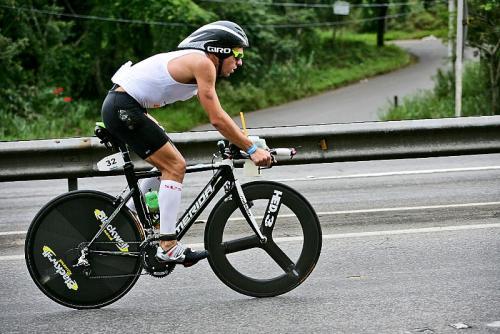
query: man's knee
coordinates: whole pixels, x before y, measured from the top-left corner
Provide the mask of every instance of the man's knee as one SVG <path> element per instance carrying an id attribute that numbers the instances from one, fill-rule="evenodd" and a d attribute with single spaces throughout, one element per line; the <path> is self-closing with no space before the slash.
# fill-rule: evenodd
<path id="1" fill-rule="evenodd" d="M 174 171 L 179 175 L 183 177 L 185 175 L 186 169 L 186 162 L 184 158 L 185 157 L 180 156 L 174 163 Z"/>
<path id="2" fill-rule="evenodd" d="M 181 156 L 177 156 L 175 159 L 171 159 L 167 162 L 163 163 L 159 168 L 162 173 L 163 178 L 183 179 L 184 176 L 186 171 L 186 163 L 185 159 Z"/>
<path id="3" fill-rule="evenodd" d="M 172 144 L 168 143 L 161 148 L 156 152 L 148 158 L 146 160 L 160 170 L 162 174 L 162 179 L 171 179 L 180 182 L 182 182 L 186 169 L 186 162 L 184 158 L 178 150 Z"/>

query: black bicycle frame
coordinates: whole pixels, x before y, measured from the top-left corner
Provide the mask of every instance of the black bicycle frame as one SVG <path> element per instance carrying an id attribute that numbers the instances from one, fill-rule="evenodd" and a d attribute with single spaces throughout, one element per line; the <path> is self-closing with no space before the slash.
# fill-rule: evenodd
<path id="1" fill-rule="evenodd" d="M 241 187 L 234 178 L 232 160 L 223 160 L 223 163 L 188 166 L 185 173 L 192 173 L 212 170 L 216 171 L 211 179 L 178 221 L 176 227 L 177 240 L 180 240 L 194 223 L 199 216 L 220 190 L 223 187 L 228 183 L 227 192 L 231 191 L 233 194 L 233 200 L 237 201 L 239 207 L 245 218 L 256 235 L 261 242 L 265 242 L 266 238 L 262 234 L 257 225 L 244 196 Z M 132 196 L 139 219 L 143 226 L 148 228 L 152 228 L 152 224 L 146 214 L 145 203 L 142 197 L 138 184 L 139 179 L 161 176 L 161 172 L 156 170 L 144 172 L 135 172 L 128 150 L 125 148 L 120 148 L 125 162 L 124 171 L 130 192 L 124 198 L 118 197 L 114 204 L 118 206 L 109 218 L 106 223 L 102 224 L 101 228 L 87 246 L 89 248 Z M 116 252 L 105 252 L 109 254 Z"/>
<path id="2" fill-rule="evenodd" d="M 266 242 L 267 238 L 261 232 L 251 212 L 240 184 L 234 178 L 232 162 L 229 160 L 224 160 L 222 164 L 212 165 L 205 165 L 188 167 L 186 172 L 190 173 L 211 170 L 217 170 L 212 178 L 190 206 L 184 213 L 176 225 L 177 240 L 180 240 L 183 236 L 195 222 L 197 218 L 217 194 L 222 187 L 229 183 L 229 187 L 226 188 L 226 192 L 232 192 L 233 200 L 237 202 L 240 209 L 243 215 L 260 242 Z M 232 164 L 224 163 L 226 161 Z"/>
<path id="3" fill-rule="evenodd" d="M 224 164 L 212 165 L 206 165 L 188 166 L 185 173 L 192 173 L 212 170 L 216 171 L 211 179 L 178 221 L 176 225 L 177 240 L 180 240 L 193 224 L 199 216 L 220 190 L 228 181 L 233 185 L 235 180 L 231 165 Z M 130 191 L 124 198 L 117 198 L 114 205 L 119 205 L 107 221 L 110 223 L 126 202 L 132 197 L 134 202 L 139 219 L 144 227 L 152 227 L 151 220 L 146 216 L 145 204 L 138 185 L 139 179 L 161 176 L 161 172 L 156 170 L 143 172 L 135 172 L 128 150 L 121 150 L 125 161 L 124 172 Z M 104 230 L 108 224 L 103 224 L 100 230 L 94 237 L 88 246 L 90 246 L 93 242 Z"/>
<path id="4" fill-rule="evenodd" d="M 177 240 L 180 240 L 193 224 L 199 216 L 220 190 L 228 182 L 233 183 L 235 181 L 231 166 L 227 165 L 202 165 L 198 166 L 191 166 L 186 168 L 186 173 L 192 173 L 212 170 L 216 171 L 211 179 L 178 221 L 176 227 Z M 133 172 L 133 165 L 125 170 L 125 173 L 139 217 L 142 223 L 146 222 L 150 223 L 146 217 L 143 200 L 138 185 L 137 180 L 144 178 L 157 177 L 161 175 L 160 171 L 137 172 Z M 129 195 L 123 200 L 128 200 Z M 128 169 L 131 167 L 132 173 Z"/>
<path id="5" fill-rule="evenodd" d="M 235 181 L 231 166 L 225 165 L 221 165 L 216 167 L 206 166 L 187 168 L 186 172 L 188 173 L 199 172 L 213 169 L 217 170 L 211 179 L 185 212 L 177 222 L 176 227 L 177 239 L 180 240 L 194 223 L 199 216 L 222 188 L 229 182 L 232 189 Z"/>

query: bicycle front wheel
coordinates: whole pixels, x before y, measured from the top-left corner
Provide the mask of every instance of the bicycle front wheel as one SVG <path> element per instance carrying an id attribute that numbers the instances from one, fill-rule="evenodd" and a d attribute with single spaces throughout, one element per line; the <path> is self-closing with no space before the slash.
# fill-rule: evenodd
<path id="1" fill-rule="evenodd" d="M 321 226 L 314 210 L 304 197 L 288 186 L 279 183 L 262 181 L 243 184 L 242 189 L 261 230 L 267 239 L 267 243 L 261 243 L 238 208 L 238 201 L 232 200 L 235 195 L 228 194 L 219 201 L 208 220 L 205 233 L 205 246 L 209 253 L 209 262 L 216 275 L 229 287 L 243 294 L 256 297 L 268 297 L 283 294 L 295 288 L 307 278 L 314 268 L 319 258 L 322 242 Z"/>
<path id="2" fill-rule="evenodd" d="M 127 209 L 122 209 L 93 244 L 87 258 L 90 266 L 85 268 L 75 266 L 81 254 L 82 247 L 92 240 L 104 222 L 115 211 L 114 198 L 107 194 L 95 191 L 74 191 L 57 197 L 43 207 L 35 217 L 27 233 L 25 247 L 25 256 L 29 273 L 40 290 L 53 300 L 65 306 L 79 309 L 98 308 L 109 304 L 119 299 L 135 284 L 141 272 L 142 266 L 139 254 L 139 244 L 144 238 L 142 229 Z"/>

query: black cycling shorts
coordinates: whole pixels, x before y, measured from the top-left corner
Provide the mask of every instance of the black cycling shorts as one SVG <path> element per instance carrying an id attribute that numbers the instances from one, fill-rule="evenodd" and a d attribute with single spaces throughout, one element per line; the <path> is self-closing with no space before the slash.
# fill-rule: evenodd
<path id="1" fill-rule="evenodd" d="M 143 159 L 145 159 L 155 152 L 170 140 L 163 129 L 146 115 L 147 111 L 133 98 L 125 92 L 118 92 L 110 90 L 103 103 L 101 113 L 104 124 L 111 134 L 123 143 L 125 143 L 136 153 Z"/>

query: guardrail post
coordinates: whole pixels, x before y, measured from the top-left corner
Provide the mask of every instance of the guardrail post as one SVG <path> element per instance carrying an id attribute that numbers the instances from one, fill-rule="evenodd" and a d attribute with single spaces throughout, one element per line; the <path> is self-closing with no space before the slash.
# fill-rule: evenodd
<path id="1" fill-rule="evenodd" d="M 78 179 L 76 178 L 68 178 L 68 190 L 70 191 L 77 190 L 78 188 Z"/>

